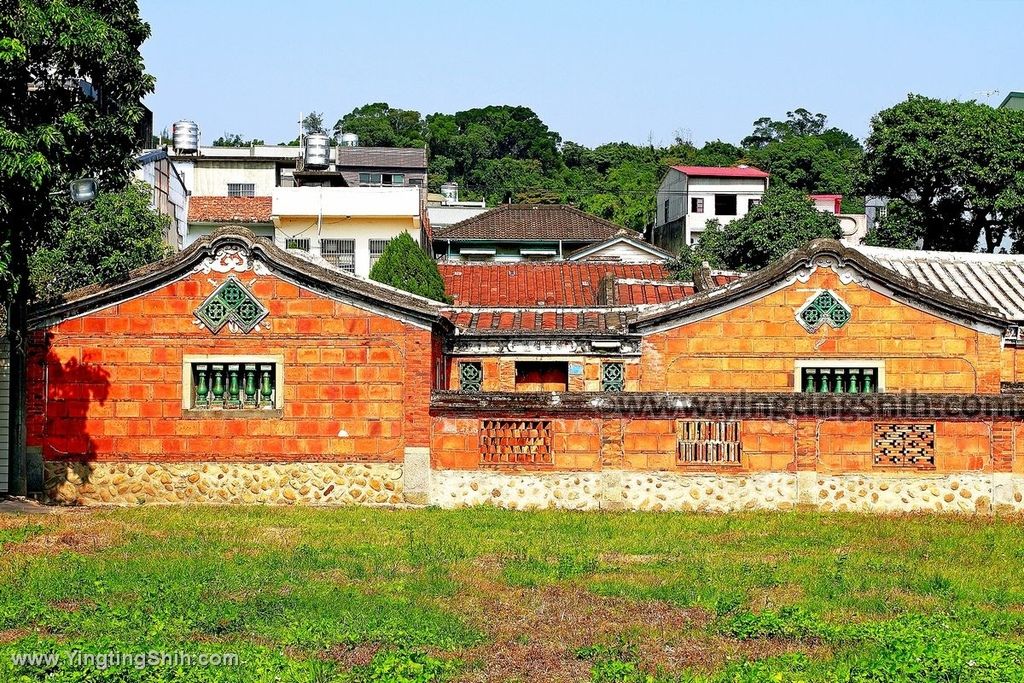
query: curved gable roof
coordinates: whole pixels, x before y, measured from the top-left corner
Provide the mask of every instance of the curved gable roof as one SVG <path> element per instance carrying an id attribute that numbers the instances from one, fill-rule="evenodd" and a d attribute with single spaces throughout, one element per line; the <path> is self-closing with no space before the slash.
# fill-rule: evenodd
<path id="1" fill-rule="evenodd" d="M 67 293 L 57 301 L 42 302 L 29 314 L 32 327 L 41 327 L 107 307 L 152 291 L 186 276 L 207 259 L 215 257 L 224 247 L 240 247 L 263 263 L 275 275 L 319 294 L 391 316 L 423 324 L 430 324 L 441 321 L 442 304 L 389 286 L 319 266 L 284 250 L 240 226 L 225 226 L 197 240 L 185 250 L 168 258 L 133 270 L 123 282 L 88 286 Z"/>
<path id="2" fill-rule="evenodd" d="M 859 251 L 834 240 L 820 239 L 790 252 L 773 265 L 720 287 L 701 292 L 679 301 L 647 308 L 641 313 L 635 324 L 638 330 L 652 330 L 670 328 L 712 315 L 752 299 L 764 296 L 785 286 L 802 273 L 808 274 L 819 267 L 829 267 L 844 275 L 854 275 L 881 286 L 892 297 L 908 305 L 956 322 L 983 326 L 993 333 L 1007 328 L 1010 321 L 998 310 L 990 306 L 966 300 L 904 276 L 871 260 Z"/>

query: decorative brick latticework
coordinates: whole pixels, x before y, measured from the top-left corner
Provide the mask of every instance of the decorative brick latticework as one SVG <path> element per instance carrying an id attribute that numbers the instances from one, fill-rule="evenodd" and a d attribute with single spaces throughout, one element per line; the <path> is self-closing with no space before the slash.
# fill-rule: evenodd
<path id="1" fill-rule="evenodd" d="M 874 423 L 873 460 L 874 465 L 881 467 L 913 468 L 922 469 L 935 469 L 935 425 L 928 423 Z"/>
<path id="2" fill-rule="evenodd" d="M 480 428 L 480 445 L 481 465 L 503 465 L 552 466 L 554 462 L 550 422 L 543 420 L 484 420 Z"/>

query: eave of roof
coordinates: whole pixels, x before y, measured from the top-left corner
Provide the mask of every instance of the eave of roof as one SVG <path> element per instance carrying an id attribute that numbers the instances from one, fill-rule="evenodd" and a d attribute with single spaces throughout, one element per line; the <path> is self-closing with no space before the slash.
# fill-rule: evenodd
<path id="1" fill-rule="evenodd" d="M 675 257 L 671 252 L 660 248 L 642 239 L 634 233 L 630 234 L 625 229 L 617 235 L 608 239 L 582 247 L 564 256 L 565 260 L 571 261 L 581 259 L 587 255 L 616 244 L 624 242 L 665 260 Z"/>
<path id="2" fill-rule="evenodd" d="M 709 167 L 677 165 L 671 167 L 675 170 L 692 177 L 726 177 L 749 178 L 769 178 L 770 174 L 762 170 L 752 166 L 742 167 Z"/>
<path id="3" fill-rule="evenodd" d="M 958 297 L 902 275 L 873 261 L 860 252 L 835 240 L 819 239 L 789 253 L 773 265 L 720 287 L 701 292 L 676 302 L 650 307 L 640 313 L 635 325 L 638 330 L 647 330 L 679 320 L 681 324 L 693 316 L 710 315 L 735 301 L 769 292 L 797 270 L 816 267 L 819 260 L 832 261 L 840 267 L 850 267 L 867 277 L 885 285 L 907 302 L 957 320 L 971 321 L 1004 331 L 1010 323 L 997 309 Z"/>
<path id="4" fill-rule="evenodd" d="M 64 294 L 59 300 L 43 302 L 35 307 L 30 314 L 30 325 L 40 327 L 106 307 L 161 287 L 186 275 L 207 258 L 212 257 L 224 246 L 242 247 L 280 276 L 298 285 L 327 296 L 356 301 L 368 308 L 388 310 L 423 324 L 431 324 L 445 321 L 441 315 L 443 304 L 379 283 L 321 267 L 286 251 L 240 226 L 224 226 L 209 235 L 201 237 L 186 249 L 171 257 L 131 271 L 123 282 L 112 284 L 91 285 Z"/>
<path id="5" fill-rule="evenodd" d="M 455 241 L 477 240 L 494 241 L 541 241 L 598 242 L 614 237 L 623 227 L 568 205 L 530 204 L 505 204 L 448 226 L 435 232 L 435 239 Z"/>

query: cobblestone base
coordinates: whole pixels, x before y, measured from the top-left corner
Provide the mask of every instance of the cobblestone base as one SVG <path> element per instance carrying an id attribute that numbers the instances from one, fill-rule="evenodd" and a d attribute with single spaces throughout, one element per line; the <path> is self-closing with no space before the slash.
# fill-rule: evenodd
<path id="1" fill-rule="evenodd" d="M 1024 512 L 1024 475 L 967 473 L 951 475 L 778 473 L 772 472 L 728 475 L 608 470 L 600 472 L 515 472 L 427 470 L 412 496 L 406 496 L 402 464 L 285 463 L 277 464 L 222 463 L 45 463 L 45 485 L 48 501 L 62 504 L 111 505 L 214 503 L 293 505 L 433 505 L 445 508 L 491 505 L 511 509 L 632 510 L 729 512 L 756 509 L 788 510 L 796 507 L 859 512 L 907 512 L 928 511 L 979 514 Z"/>
<path id="2" fill-rule="evenodd" d="M 395 505 L 404 503 L 401 466 L 392 464 L 284 463 L 280 464 L 216 463 L 77 463 L 47 462 L 45 466 L 45 492 L 51 502 L 82 505 L 113 504 L 118 505 L 200 503 L 339 505 Z"/>

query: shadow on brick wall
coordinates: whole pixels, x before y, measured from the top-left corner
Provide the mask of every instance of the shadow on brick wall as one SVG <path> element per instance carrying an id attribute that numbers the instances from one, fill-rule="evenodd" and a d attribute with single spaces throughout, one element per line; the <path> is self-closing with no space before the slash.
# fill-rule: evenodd
<path id="1" fill-rule="evenodd" d="M 45 475 L 43 487 L 48 497 L 66 502 L 73 502 L 75 489 L 89 482 L 98 447 L 96 438 L 88 432 L 88 421 L 91 412 L 95 413 L 97 406 L 106 406 L 111 392 L 110 372 L 99 364 L 86 362 L 74 356 L 64 361 L 52 350 L 50 335 L 47 335 L 44 346 L 36 353 L 38 374 L 35 386 L 31 389 L 37 408 L 36 419 L 40 420 L 39 431 Z"/>

